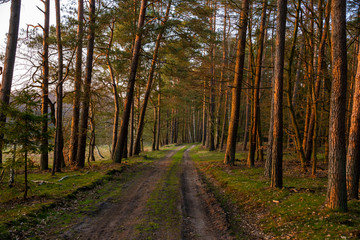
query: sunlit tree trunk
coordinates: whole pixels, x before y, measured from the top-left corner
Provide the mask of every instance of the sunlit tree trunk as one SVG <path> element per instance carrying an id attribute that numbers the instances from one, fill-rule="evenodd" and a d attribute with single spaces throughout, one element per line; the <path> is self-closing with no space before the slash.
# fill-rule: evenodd
<path id="1" fill-rule="evenodd" d="M 338 209 L 342 211 L 347 211 L 346 180 L 346 163 L 345 128 L 346 98 L 347 76 L 347 64 L 346 41 L 346 0 L 332 0 L 331 5 L 331 15 L 332 29 L 331 36 L 332 68 L 332 73 L 333 77 L 331 90 L 330 109 L 329 132 L 329 156 L 328 179 L 327 195 L 325 205 L 332 209 Z"/>
<path id="2" fill-rule="evenodd" d="M 79 134 L 79 138 L 76 163 L 78 168 L 83 168 L 85 164 L 85 158 L 86 144 L 88 124 L 89 110 L 91 95 L 92 66 L 93 60 L 94 47 L 95 33 L 95 0 L 90 0 L 89 19 L 88 40 L 87 50 L 86 65 L 84 87 L 84 93 L 81 106 L 82 110 L 80 118 Z"/>
<path id="3" fill-rule="evenodd" d="M 306 157 L 309 158 L 311 157 L 307 156 L 311 154 L 312 164 L 312 175 L 314 176 L 316 173 L 316 164 L 317 160 L 316 157 L 317 151 L 316 149 L 318 125 L 318 104 L 320 93 L 320 88 L 322 79 L 324 79 L 324 70 L 326 67 L 325 57 L 326 41 L 328 37 L 329 25 L 330 11 L 331 4 L 330 6 L 331 0 L 328 0 L 326 7 L 325 18 L 325 25 L 322 31 L 319 48 L 317 63 L 318 64 L 317 69 L 317 73 L 315 83 L 313 89 L 313 95 L 312 110 L 310 120 L 309 128 L 313 128 L 312 134 L 308 134 L 308 139 L 312 135 L 311 143 L 312 147 L 312 152 L 309 146 L 307 150 Z"/>
<path id="4" fill-rule="evenodd" d="M 71 127 L 71 132 L 69 150 L 69 160 L 72 165 L 76 165 L 76 157 L 78 145 L 79 124 L 80 112 L 80 102 L 82 79 L 82 59 L 83 37 L 84 32 L 83 28 L 84 8 L 83 4 L 83 0 L 78 0 L 78 16 L 77 39 L 77 44 L 75 66 L 74 91 L 73 105 L 72 107 L 73 109 Z"/>
<path id="5" fill-rule="evenodd" d="M 251 123 L 252 123 L 251 127 L 250 136 L 249 152 L 247 162 L 248 167 L 254 167 L 257 135 L 259 122 L 259 106 L 260 98 L 259 100 L 260 84 L 262 72 L 262 68 L 261 63 L 262 65 L 263 48 L 265 32 L 266 17 L 267 5 L 267 0 L 263 0 L 260 29 L 258 41 L 258 49 L 256 59 L 256 67 L 254 87 L 253 96 L 253 108 L 252 112 L 253 114 Z"/>
<path id="6" fill-rule="evenodd" d="M 346 175 L 348 198 L 351 199 L 358 199 L 359 188 L 360 162 L 360 101 L 360 50 L 359 48 L 358 57 L 358 62 L 357 73 L 355 79 L 355 87 L 354 91 L 352 111 L 350 125 L 349 140 L 347 154 L 347 158 Z"/>
<path id="7" fill-rule="evenodd" d="M 230 165 L 234 164 L 235 159 L 236 145 L 236 139 L 237 131 L 239 123 L 239 114 L 240 104 L 241 92 L 243 77 L 244 65 L 245 51 L 246 35 L 248 18 L 249 4 L 249 0 L 244 0 L 242 3 L 242 9 L 240 17 L 239 34 L 237 50 L 236 55 L 235 74 L 232 89 L 232 102 L 230 122 L 228 132 L 227 144 L 226 149 L 224 161 L 225 164 Z"/>
<path id="8" fill-rule="evenodd" d="M 299 20 L 300 14 L 301 0 L 298 0 L 297 7 L 297 11 L 296 15 L 295 20 L 293 35 L 291 50 L 289 59 L 287 79 L 287 86 L 286 97 L 288 105 L 289 112 L 291 124 L 295 135 L 294 137 L 296 150 L 298 154 L 299 160 L 300 158 L 301 167 L 302 171 L 306 171 L 306 167 L 305 164 L 306 160 L 301 137 L 300 130 L 293 103 L 292 100 L 293 96 L 291 92 L 292 87 L 291 86 L 292 70 L 293 60 L 295 53 L 295 49 L 297 41 L 298 29 L 300 18 Z"/>
<path id="9" fill-rule="evenodd" d="M 141 48 L 142 35 L 146 12 L 147 0 L 142 0 L 140 10 L 138 24 L 138 28 L 135 39 L 133 53 L 131 62 L 130 75 L 129 77 L 127 91 L 122 118 L 122 120 L 115 150 L 112 157 L 114 162 L 121 163 L 126 142 L 127 135 L 131 108 L 131 105 L 133 101 L 134 90 L 136 75 L 138 64 Z"/>
<path id="10" fill-rule="evenodd" d="M 287 0 L 277 0 L 277 14 L 276 41 L 275 60 L 274 69 L 274 104 L 273 135 L 272 156 L 271 187 L 276 188 L 282 188 L 283 182 L 282 160 L 283 156 L 283 110 L 282 112 L 283 104 L 283 82 L 284 60 L 286 20 L 287 10 Z"/>
<path id="11" fill-rule="evenodd" d="M 152 61 L 148 78 L 145 94 L 143 100 L 143 104 L 140 111 L 140 115 L 139 122 L 137 128 L 135 141 L 134 146 L 134 155 L 138 155 L 140 152 L 140 141 L 142 136 L 144 125 L 145 116 L 148 102 L 151 92 L 155 69 L 157 61 L 158 55 L 158 53 L 162 39 L 163 34 L 165 30 L 165 25 L 168 19 L 170 11 L 172 1 L 170 0 L 167 7 L 166 13 L 164 19 L 161 24 L 160 32 L 158 34 L 155 45 Z"/>
<path id="12" fill-rule="evenodd" d="M 7 37 L 7 43 L 4 62 L 4 67 L 1 86 L 0 95 L 0 103 L 6 106 L 9 104 L 12 83 L 16 54 L 20 16 L 21 0 L 12 0 L 11 5 L 9 25 L 9 29 Z M 2 163 L 2 156 L 3 142 L 4 136 L 0 134 L 0 168 Z M 0 113 L 0 125 L 2 126 L 6 121 L 6 115 Z"/>

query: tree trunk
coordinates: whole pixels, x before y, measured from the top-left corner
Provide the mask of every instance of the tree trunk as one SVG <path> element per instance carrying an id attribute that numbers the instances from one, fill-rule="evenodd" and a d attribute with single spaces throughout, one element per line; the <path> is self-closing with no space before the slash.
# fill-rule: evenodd
<path id="1" fill-rule="evenodd" d="M 122 117 L 122 121 L 115 150 L 113 154 L 113 161 L 117 163 L 121 163 L 121 160 L 123 156 L 124 146 L 126 142 L 127 132 L 128 134 L 128 129 L 131 107 L 133 100 L 135 81 L 138 64 L 140 54 L 142 37 L 142 29 L 144 25 L 147 4 L 147 0 L 141 0 L 141 6 L 139 16 L 138 24 L 138 28 L 135 39 L 133 53 L 132 57 L 130 74 L 128 82 L 128 86 L 127 91 L 123 114 Z"/>
<path id="2" fill-rule="evenodd" d="M 158 116 L 157 122 L 158 126 L 157 127 L 157 135 L 156 140 L 157 138 L 156 145 L 156 150 L 159 150 L 160 144 L 160 140 L 161 124 L 161 79 L 159 76 L 159 84 L 158 101 L 158 109 L 157 118 Z"/>
<path id="3" fill-rule="evenodd" d="M 223 106 L 224 83 L 226 67 L 226 53 L 227 55 L 226 48 L 226 43 L 227 17 L 227 4 L 225 1 L 224 6 L 224 10 L 223 27 L 223 31 L 222 52 L 222 64 L 220 76 L 219 91 L 219 102 L 217 111 L 216 128 L 216 144 L 215 148 L 219 150 L 221 144 L 220 142 L 222 138 L 221 125 L 221 117 Z"/>
<path id="4" fill-rule="evenodd" d="M 156 150 L 156 146 L 157 132 L 157 108 L 154 103 L 154 118 L 153 133 L 152 151 L 155 151 Z"/>
<path id="5" fill-rule="evenodd" d="M 130 157 L 133 156 L 133 150 L 134 134 L 134 100 L 131 105 L 131 112 L 130 129 L 130 135 L 129 139 L 130 141 L 128 151 L 129 154 L 128 154 Z"/>
<path id="6" fill-rule="evenodd" d="M 5 56 L 4 63 L 4 68 L 3 72 L 1 88 L 0 93 L 0 103 L 6 106 L 9 105 L 10 96 L 13 76 L 14 67 L 16 55 L 18 36 L 19 22 L 20 18 L 21 0 L 11 0 L 11 10 L 9 24 L 9 29 L 7 37 L 7 43 Z M 0 138 L 0 168 L 2 164 L 2 157 L 3 143 L 4 137 L 1 133 Z M 0 125 L 2 126 L 6 121 L 6 115 L 0 113 Z"/>
<path id="7" fill-rule="evenodd" d="M 82 75 L 82 59 L 83 37 L 84 32 L 83 27 L 84 9 L 83 0 L 78 0 L 78 17 L 77 40 L 77 44 L 75 66 L 74 91 L 73 106 L 72 108 L 73 112 L 72 114 L 71 131 L 69 150 L 69 160 L 72 165 L 76 165 L 76 157 L 78 145 L 79 124 L 80 112 L 80 103 L 81 91 L 82 79 L 81 81 Z"/>
<path id="8" fill-rule="evenodd" d="M 168 19 L 172 1 L 170 0 L 168 4 L 165 16 L 163 21 L 162 21 L 160 30 L 157 36 L 151 65 L 146 88 L 145 95 L 143 100 L 143 104 L 141 108 L 139 122 L 137 128 L 135 141 L 134 146 L 134 155 L 138 155 L 140 152 L 140 141 L 142 136 L 146 111 L 147 106 L 148 102 L 151 92 L 154 75 L 156 65 L 158 56 L 158 52 L 161 44 L 162 36 L 165 30 L 165 25 Z"/>
<path id="9" fill-rule="evenodd" d="M 49 35 L 49 30 L 50 8 L 50 0 L 44 0 L 44 15 L 43 38 L 43 42 L 42 65 L 42 83 L 41 112 L 42 115 L 48 115 L 48 92 L 49 70 L 49 43 L 48 39 Z M 41 146 L 40 167 L 41 170 L 48 170 L 48 137 L 45 136 L 48 130 L 48 123 L 47 118 L 43 121 L 42 128 L 42 132 L 43 136 L 41 140 Z"/>
<path id="10" fill-rule="evenodd" d="M 87 132 L 88 124 L 89 110 L 91 95 L 92 66 L 93 60 L 94 47 L 95 33 L 95 0 L 90 0 L 89 19 L 88 40 L 87 51 L 86 66 L 84 86 L 84 93 L 82 103 L 82 110 L 80 119 L 79 138 L 77 156 L 77 167 L 82 168 L 85 166 L 85 156 L 86 146 Z"/>
<path id="11" fill-rule="evenodd" d="M 333 75 L 330 108 L 329 133 L 329 152 L 328 183 L 326 201 L 326 206 L 332 209 L 338 209 L 342 211 L 347 211 L 346 180 L 346 161 L 345 130 L 346 96 L 347 74 L 346 37 L 346 1 L 342 0 L 332 0 L 331 7 L 332 30 L 331 34 L 332 70 Z"/>
<path id="12" fill-rule="evenodd" d="M 207 123 L 206 118 L 207 120 L 206 107 L 206 78 L 204 78 L 203 85 L 203 100 L 202 109 L 203 113 L 202 122 L 202 146 L 204 146 L 206 145 L 207 129 Z"/>
<path id="13" fill-rule="evenodd" d="M 282 110 L 283 106 L 283 80 L 284 60 L 286 20 L 287 8 L 287 0 L 277 0 L 277 7 L 278 11 L 277 14 L 276 41 L 275 61 L 274 68 L 274 102 L 273 137 L 272 154 L 272 158 L 271 187 L 276 188 L 282 188 L 283 182 L 282 162 L 283 154 L 283 114 Z"/>
<path id="14" fill-rule="evenodd" d="M 56 105 L 57 109 L 56 110 L 56 126 L 54 156 L 54 160 L 53 164 L 52 173 L 59 172 L 61 171 L 61 159 L 63 159 L 63 149 L 62 124 L 63 118 L 62 120 L 63 110 L 63 101 L 62 103 L 63 97 L 63 55 L 61 35 L 60 7 L 60 0 L 55 0 L 56 16 L 56 29 L 58 52 L 58 81 L 56 87 L 56 98 L 57 96 Z"/>
<path id="15" fill-rule="evenodd" d="M 120 105 L 119 100 L 119 96 L 117 87 L 118 85 L 115 76 L 111 61 L 110 60 L 110 53 L 113 41 L 114 27 L 115 23 L 115 19 L 114 18 L 110 26 L 110 37 L 108 45 L 108 47 L 106 55 L 106 59 L 112 83 L 113 96 L 114 100 L 114 110 L 113 125 L 112 140 L 112 144 L 111 153 L 113 153 L 114 152 L 117 140 L 118 127 L 119 121 Z"/>
<path id="16" fill-rule="evenodd" d="M 306 160 L 303 147 L 302 142 L 300 131 L 294 107 L 292 100 L 293 96 L 291 92 L 292 87 L 291 86 L 292 69 L 293 61 L 297 39 L 298 27 L 300 19 L 299 18 L 300 13 L 301 1 L 299 0 L 297 4 L 297 11 L 295 21 L 291 51 L 289 59 L 288 73 L 287 80 L 287 88 L 286 95 L 288 104 L 290 119 L 295 135 L 295 144 L 297 153 L 300 160 L 301 167 L 302 171 L 306 171 L 306 166 L 305 164 Z"/>
<path id="17" fill-rule="evenodd" d="M 253 111 L 252 109 L 253 116 L 250 134 L 250 141 L 248 157 L 247 162 L 248 167 L 254 167 L 257 136 L 259 120 L 259 112 L 260 114 L 259 103 L 260 82 L 261 80 L 262 68 L 261 63 L 262 65 L 263 48 L 265 32 L 266 17 L 267 5 L 267 0 L 263 0 L 260 29 L 258 41 L 258 48 L 256 60 L 256 67 L 254 87 L 253 96 Z"/>
<path id="18" fill-rule="evenodd" d="M 318 57 L 318 62 L 316 79 L 315 83 L 313 87 L 313 95 L 312 110 L 310 118 L 309 130 L 308 138 L 313 137 L 307 140 L 313 143 L 308 143 L 309 147 L 306 151 L 306 157 L 308 160 L 311 156 L 312 164 L 312 175 L 315 176 L 316 172 L 316 161 L 317 149 L 316 142 L 317 144 L 318 118 L 318 104 L 320 93 L 321 80 L 324 78 L 324 69 L 326 68 L 325 55 L 325 51 L 327 36 L 329 29 L 328 25 L 329 25 L 330 12 L 331 10 L 330 0 L 329 0 L 326 6 L 325 21 L 325 25 L 321 35 L 319 50 Z M 312 152 L 310 146 L 312 146 Z M 320 12 L 320 16 L 322 15 Z"/>
<path id="19" fill-rule="evenodd" d="M 346 176 L 348 197 L 350 199 L 359 199 L 359 178 L 360 174 L 359 170 L 360 166 L 360 109 L 360 49 L 359 47 L 358 56 L 358 62 L 357 73 L 356 73 L 354 90 L 352 111 L 350 125 L 349 140 L 347 154 Z"/>
<path id="20" fill-rule="evenodd" d="M 249 4 L 249 0 L 244 0 L 242 3 L 242 9 L 240 17 L 239 36 L 237 49 L 236 56 L 236 60 L 234 82 L 232 88 L 232 100 L 231 115 L 228 133 L 226 152 L 225 154 L 224 163 L 228 165 L 233 165 L 235 161 L 236 142 L 236 138 L 239 121 L 239 115 L 241 92 L 243 78 L 245 51 L 246 35 L 248 18 Z"/>

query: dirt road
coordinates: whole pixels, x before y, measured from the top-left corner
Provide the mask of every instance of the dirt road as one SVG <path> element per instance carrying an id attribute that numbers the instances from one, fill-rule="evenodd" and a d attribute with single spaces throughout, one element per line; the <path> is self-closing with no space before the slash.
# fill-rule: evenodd
<path id="1" fill-rule="evenodd" d="M 204 239 L 208 240 L 215 239 L 232 239 L 228 232 L 229 232 L 225 214 L 220 207 L 214 198 L 208 195 L 201 182 L 195 167 L 189 156 L 189 151 L 193 146 L 185 150 L 183 154 L 182 159 L 177 162 L 172 157 L 180 150 L 185 147 L 183 146 L 175 150 L 168 153 L 166 157 L 157 161 L 142 172 L 141 176 L 136 178 L 122 186 L 121 193 L 110 200 L 106 200 L 99 205 L 96 211 L 92 211 L 86 216 L 78 220 L 74 220 L 70 228 L 60 231 L 60 234 L 50 237 L 50 239 L 172 239 Z M 151 211 L 151 205 L 159 201 L 163 204 L 158 212 Z M 170 184 L 176 187 L 176 196 L 172 195 L 166 195 Z M 175 213 L 165 209 L 172 204 L 176 204 Z M 175 219 L 179 224 L 166 224 L 167 219 Z M 175 215 L 179 214 L 179 219 L 168 215 Z M 175 179 L 172 184 L 166 179 Z"/>

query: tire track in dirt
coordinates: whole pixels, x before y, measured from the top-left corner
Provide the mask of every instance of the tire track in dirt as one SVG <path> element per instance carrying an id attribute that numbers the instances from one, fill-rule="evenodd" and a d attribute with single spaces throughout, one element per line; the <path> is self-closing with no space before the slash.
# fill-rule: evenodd
<path id="1" fill-rule="evenodd" d="M 99 209 L 91 215 L 84 218 L 70 229 L 64 233 L 60 235 L 60 239 L 136 239 L 136 227 L 144 215 L 146 210 L 146 203 L 158 182 L 162 179 L 163 175 L 167 172 L 173 155 L 185 146 L 181 146 L 167 154 L 164 158 L 158 161 L 149 168 L 145 170 L 140 177 L 129 183 L 124 186 L 119 198 L 116 202 L 108 201 L 103 202 L 99 207 Z M 59 240 L 59 236 L 55 238 Z"/>
<path id="2" fill-rule="evenodd" d="M 192 160 L 189 155 L 189 151 L 196 145 L 193 145 L 184 152 L 182 163 L 181 185 L 183 221 L 182 226 L 182 239 L 203 239 L 210 240 L 233 239 L 229 234 L 229 225 L 224 212 L 215 198 L 207 193 Z"/>

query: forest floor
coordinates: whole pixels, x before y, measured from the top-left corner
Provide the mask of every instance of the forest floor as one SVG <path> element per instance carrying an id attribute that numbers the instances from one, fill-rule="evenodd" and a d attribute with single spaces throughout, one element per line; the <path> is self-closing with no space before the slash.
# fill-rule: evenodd
<path id="1" fill-rule="evenodd" d="M 201 179 L 194 163 L 191 159 L 189 153 L 194 146 L 185 145 L 171 150 L 163 157 L 154 160 L 148 164 L 140 164 L 128 167 L 122 172 L 115 172 L 110 180 L 85 191 L 79 191 L 70 198 L 66 198 L 59 202 L 53 207 L 39 212 L 28 219 L 24 218 L 21 223 L 17 222 L 13 225 L 9 225 L 9 238 L 24 239 L 154 239 L 215 239 L 236 239 L 235 234 L 230 229 L 227 214 Z M 240 232 L 243 239 L 265 239 L 264 235 L 253 230 L 249 231 L 244 229 Z"/>
<path id="2" fill-rule="evenodd" d="M 360 201 L 356 200 L 349 201 L 349 212 L 344 213 L 329 210 L 324 207 L 327 179 L 326 165 L 319 156 L 318 171 L 316 176 L 310 176 L 308 172 L 300 172 L 295 154 L 290 151 L 284 154 L 284 189 L 270 189 L 269 180 L 263 176 L 263 162 L 257 161 L 255 168 L 247 168 L 246 163 L 246 152 L 238 151 L 236 155 L 236 166 L 227 167 L 222 162 L 225 153 L 218 151 L 210 152 L 198 145 L 169 146 L 160 151 L 142 153 L 139 157 L 129 158 L 121 164 L 103 163 L 105 165 L 93 165 L 91 169 L 59 173 L 55 176 L 51 176 L 47 173 L 30 173 L 31 179 L 43 179 L 47 183 L 40 185 L 32 185 L 30 199 L 22 202 L 21 197 L 11 199 L 11 191 L 16 191 L 2 186 L 1 195 L 10 197 L 0 199 L 0 239 L 191 239 L 350 239 L 360 239 Z M 70 177 L 58 183 L 65 176 Z"/>

